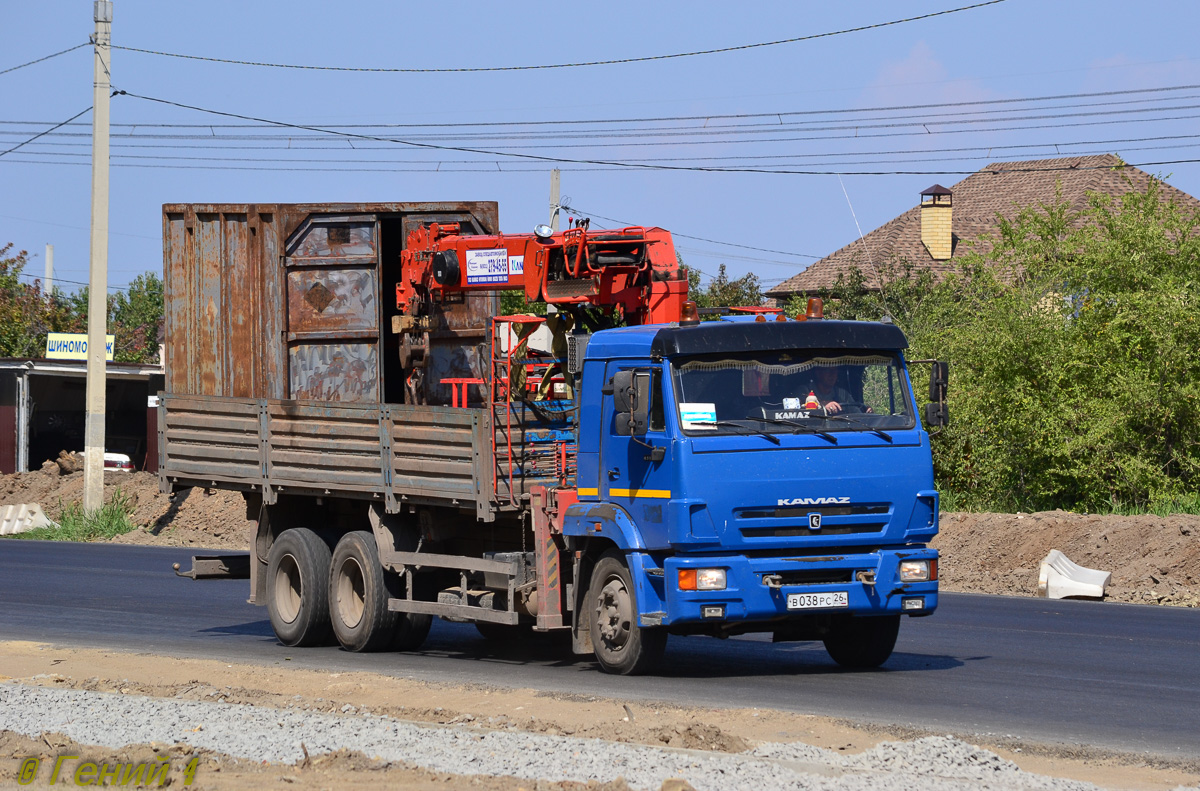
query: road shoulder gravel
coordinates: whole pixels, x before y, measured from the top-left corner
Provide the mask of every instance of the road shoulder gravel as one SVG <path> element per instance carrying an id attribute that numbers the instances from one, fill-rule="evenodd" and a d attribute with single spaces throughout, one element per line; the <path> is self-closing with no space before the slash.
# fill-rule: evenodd
<path id="1" fill-rule="evenodd" d="M 393 764 L 413 771 L 514 777 L 566 783 L 613 782 L 621 775 L 638 787 L 657 788 L 666 777 L 645 773 L 644 766 L 690 769 L 701 788 L 713 772 L 756 777 L 766 787 L 859 787 L 853 778 L 884 773 L 927 781 L 959 783 L 954 788 L 1034 788 L 1088 788 L 1086 781 L 1106 788 L 1169 789 L 1181 786 L 1200 787 L 1200 771 L 1191 766 L 1159 762 L 1153 766 L 1135 756 L 1080 752 L 1078 758 L 1010 743 L 993 753 L 941 735 L 910 741 L 920 730 L 905 732 L 771 710 L 703 709 L 662 703 L 627 706 L 620 700 L 457 685 L 439 685 L 368 673 L 327 673 L 289 668 L 285 660 L 272 667 L 17 643 L 0 643 L 0 680 L 12 680 L 3 693 L 19 697 L 0 705 L 7 718 L 0 726 L 34 736 L 40 731 L 57 731 L 81 743 L 118 747 L 149 741 L 180 742 L 247 760 L 302 761 L 301 741 L 312 756 L 335 750 L 380 758 L 382 764 L 365 759 L 374 772 Z M 396 739 L 407 743 L 416 738 L 444 739 L 452 731 L 453 755 L 466 754 L 463 745 L 505 755 L 532 752 L 559 756 L 549 763 L 422 763 L 438 751 L 421 749 L 417 755 L 380 751 Z M 69 732 L 56 720 L 30 720 L 29 710 L 77 711 L 82 706 L 97 707 L 83 722 L 129 721 L 122 706 L 132 706 L 150 730 L 129 732 L 120 744 L 92 740 L 108 730 Z M 229 742 L 202 742 L 220 731 L 220 723 L 241 717 L 270 725 L 295 736 L 266 752 L 243 755 L 237 751 L 244 728 Z M 359 732 L 363 722 L 381 730 L 373 741 L 329 740 L 321 733 Z M 833 774 L 851 778 L 850 785 L 824 786 L 811 779 Z M 335 718 L 310 736 L 304 730 L 323 717 Z M 205 729 L 186 733 L 186 713 Z M 572 766 L 577 774 L 554 775 L 554 766 Z M 950 763 L 938 770 L 936 756 L 947 757 Z M 83 698 L 35 698 L 70 693 Z M 956 768 L 984 774 L 958 777 Z M 923 766 L 935 775 L 911 774 Z M 600 756 L 581 762 L 574 754 Z M 886 747 L 903 736 L 908 744 Z M 1031 771 L 1044 776 L 1034 786 Z"/>

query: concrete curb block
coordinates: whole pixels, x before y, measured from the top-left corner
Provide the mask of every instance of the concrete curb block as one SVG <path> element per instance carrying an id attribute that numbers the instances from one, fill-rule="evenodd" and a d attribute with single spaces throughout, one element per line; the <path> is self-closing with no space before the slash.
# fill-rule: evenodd
<path id="1" fill-rule="evenodd" d="M 46 527 L 55 525 L 47 517 L 39 504 L 19 504 L 0 507 L 0 535 L 12 535 L 41 527 Z"/>
<path id="2" fill-rule="evenodd" d="M 1083 567 L 1070 560 L 1060 550 L 1051 550 L 1039 567 L 1038 596 L 1054 599 L 1071 598 L 1090 598 L 1103 599 L 1107 585 L 1111 579 L 1111 572 L 1102 571 Z"/>

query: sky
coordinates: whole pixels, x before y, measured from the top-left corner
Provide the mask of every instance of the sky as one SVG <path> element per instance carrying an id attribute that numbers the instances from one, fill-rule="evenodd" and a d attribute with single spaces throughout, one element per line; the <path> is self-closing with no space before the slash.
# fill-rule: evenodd
<path id="1" fill-rule="evenodd" d="M 754 271 L 769 287 L 915 205 L 922 188 L 953 184 L 988 163 L 1114 151 L 1162 178 L 1200 197 L 1200 163 L 1200 112 L 1200 54 L 1194 44 L 1200 9 L 1192 2 L 1117 2 L 1113 0 L 1013 0 L 896 24 L 887 23 L 971 5 L 970 0 L 867 2 L 610 2 L 595 5 L 522 2 L 403 3 L 380 0 L 210 0 L 205 3 L 114 0 L 114 46 L 233 61 L 341 68 L 303 69 L 215 62 L 119 49 L 112 51 L 112 124 L 109 286 L 120 289 L 142 271 L 161 271 L 161 207 L 163 203 L 496 200 L 504 233 L 526 232 L 548 219 L 550 168 L 560 167 L 563 202 L 598 225 L 657 225 L 672 231 L 685 263 L 710 278 L 723 263 L 732 277 Z M 68 291 L 87 280 L 91 189 L 91 113 L 0 157 L 0 244 L 29 251 L 29 278 L 42 276 L 45 244 L 54 244 L 55 282 Z M 89 45 L 23 68 L 17 66 L 87 42 L 94 28 L 91 0 L 0 1 L 0 153 L 92 106 L 93 56 Z M 731 51 L 600 65 L 494 71 L 391 72 L 362 69 L 489 69 L 645 58 L 727 48 Z"/>

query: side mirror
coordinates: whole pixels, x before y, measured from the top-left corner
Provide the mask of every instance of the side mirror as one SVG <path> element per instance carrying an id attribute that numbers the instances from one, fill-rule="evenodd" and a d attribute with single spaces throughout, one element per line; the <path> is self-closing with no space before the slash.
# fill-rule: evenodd
<path id="1" fill-rule="evenodd" d="M 945 427 L 949 423 L 946 397 L 948 386 L 948 372 L 949 364 L 945 361 L 932 361 L 929 386 L 929 397 L 932 403 L 926 404 L 925 409 L 925 422 L 928 427 Z"/>
<path id="2" fill-rule="evenodd" d="M 930 380 L 929 385 L 929 400 L 936 402 L 944 402 L 946 397 L 946 393 L 948 386 L 948 362 L 942 361 L 934 361 L 931 366 Z"/>
<path id="3" fill-rule="evenodd" d="M 613 376 L 613 390 L 615 418 L 615 426 L 618 436 L 644 435 L 648 429 L 649 409 L 651 398 L 651 377 L 648 371 L 620 371 Z"/>

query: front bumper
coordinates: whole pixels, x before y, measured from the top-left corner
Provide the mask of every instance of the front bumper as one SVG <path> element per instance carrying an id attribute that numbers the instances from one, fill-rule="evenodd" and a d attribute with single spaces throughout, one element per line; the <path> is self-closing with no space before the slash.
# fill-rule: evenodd
<path id="1" fill-rule="evenodd" d="M 929 615 L 937 608 L 938 581 L 903 583 L 898 579 L 898 565 L 903 560 L 936 560 L 937 550 L 925 548 L 902 548 L 815 557 L 801 556 L 748 557 L 743 555 L 721 556 L 673 556 L 665 559 L 660 590 L 662 611 L 644 619 L 645 607 L 639 617 L 641 625 L 669 625 L 722 622 L 785 622 L 790 619 L 819 614 L 881 615 L 894 614 Z M 683 591 L 678 588 L 678 571 L 687 568 L 725 568 L 727 575 L 727 588 L 715 591 Z M 787 609 L 788 594 L 836 592 L 847 592 L 848 606 L 817 609 Z M 859 579 L 861 572 L 873 573 L 874 585 Z"/>

